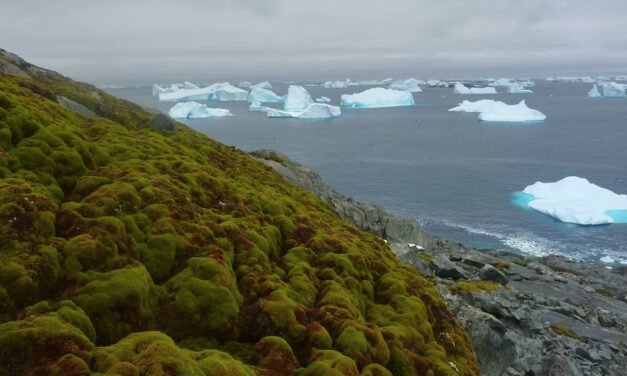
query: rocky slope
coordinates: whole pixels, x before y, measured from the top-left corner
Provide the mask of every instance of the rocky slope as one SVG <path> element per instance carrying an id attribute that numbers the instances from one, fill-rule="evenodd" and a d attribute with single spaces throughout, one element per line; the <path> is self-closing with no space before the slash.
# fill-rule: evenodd
<path id="1" fill-rule="evenodd" d="M 478 375 L 478 366 L 465 330 L 453 319 L 435 285 L 398 259 L 382 240 L 341 220 L 333 210 L 314 195 L 283 181 L 275 172 L 245 154 L 214 141 L 182 125 L 50 71 L 32 65 L 0 49 L 0 375 L 290 375 Z"/>
<path id="2" fill-rule="evenodd" d="M 549 375 L 623 375 L 627 365 L 627 268 L 606 269 L 602 266 L 578 262 L 559 257 L 537 258 L 492 251 L 472 249 L 428 235 L 413 221 L 397 218 L 374 205 L 355 201 L 327 186 L 315 171 L 292 161 L 279 153 L 265 150 L 251 153 L 291 182 L 315 193 L 333 206 L 340 216 L 390 242 L 392 248 L 401 260 L 413 266 L 436 283 L 452 312 L 468 331 L 484 376 Z"/>

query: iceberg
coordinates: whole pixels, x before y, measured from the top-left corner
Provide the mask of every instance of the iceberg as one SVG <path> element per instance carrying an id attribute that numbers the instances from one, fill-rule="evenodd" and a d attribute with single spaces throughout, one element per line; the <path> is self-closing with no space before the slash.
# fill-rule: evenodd
<path id="1" fill-rule="evenodd" d="M 543 121 L 546 119 L 546 115 L 537 110 L 528 108 L 524 100 L 519 103 L 514 105 L 508 105 L 499 101 L 500 104 L 491 106 L 481 111 L 478 118 L 483 121 L 500 122 L 524 122 Z"/>
<path id="2" fill-rule="evenodd" d="M 246 89 L 251 87 L 252 85 L 252 83 L 248 81 L 242 81 L 237 84 L 238 87 Z"/>
<path id="3" fill-rule="evenodd" d="M 412 93 L 417 92 L 423 92 L 419 85 L 420 84 L 425 84 L 425 82 L 421 80 L 414 79 L 414 78 L 403 80 L 399 80 L 392 82 L 389 86 L 390 89 L 405 91 L 412 92 Z"/>
<path id="4" fill-rule="evenodd" d="M 556 182 L 550 183 L 537 182 L 525 188 L 522 192 L 529 196 L 528 207 L 555 218 L 563 222 L 584 225 L 599 225 L 622 222 L 619 218 L 623 217 L 627 210 L 627 195 L 620 195 L 594 184 L 583 178 L 571 176 Z"/>
<path id="5" fill-rule="evenodd" d="M 232 113 L 227 109 L 213 108 L 209 108 L 205 105 L 194 101 L 182 102 L 178 103 L 169 110 L 169 116 L 173 118 L 182 119 L 204 118 L 232 116 Z"/>
<path id="6" fill-rule="evenodd" d="M 341 96 L 341 104 L 343 107 L 362 108 L 376 108 L 385 107 L 406 106 L 415 105 L 413 94 L 409 92 L 383 88 L 371 88 L 359 93 L 349 94 L 345 94 Z"/>
<path id="7" fill-rule="evenodd" d="M 152 88 L 152 94 L 153 96 L 157 96 L 161 93 L 165 91 L 165 88 L 155 83 Z"/>
<path id="8" fill-rule="evenodd" d="M 199 89 L 200 87 L 193 83 L 188 81 L 185 81 L 183 87 L 185 89 Z"/>
<path id="9" fill-rule="evenodd" d="M 285 101 L 284 110 L 288 112 L 302 112 L 306 110 L 310 105 L 314 103 L 313 99 L 307 90 L 303 86 L 295 85 L 289 85 L 287 97 Z"/>
<path id="10" fill-rule="evenodd" d="M 481 100 L 476 102 L 464 101 L 456 107 L 449 109 L 449 111 L 456 112 L 479 112 L 479 120 L 485 121 L 506 122 L 521 122 L 542 121 L 546 119 L 546 115 L 536 110 L 528 108 L 524 100 L 515 105 L 509 105 L 500 101 L 488 100 Z"/>
<path id="11" fill-rule="evenodd" d="M 448 82 L 439 80 L 429 80 L 425 83 L 430 87 L 445 87 L 445 88 L 449 87 L 449 86 Z"/>
<path id="12" fill-rule="evenodd" d="M 497 93 L 494 87 L 474 88 L 469 88 L 462 84 L 458 82 L 454 85 L 454 93 L 457 94 L 462 94 L 466 95 L 471 94 L 497 94 Z"/>
<path id="13" fill-rule="evenodd" d="M 266 112 L 267 107 L 263 106 L 260 102 L 257 102 L 253 101 L 249 106 L 249 111 L 254 112 Z"/>
<path id="14" fill-rule="evenodd" d="M 172 92 L 163 92 L 159 94 L 159 101 L 194 101 L 198 100 L 215 101 L 248 101 L 248 91 L 240 89 L 227 82 L 224 83 L 216 83 L 207 87 L 195 89 L 182 89 Z"/>
<path id="15" fill-rule="evenodd" d="M 619 84 L 615 82 L 608 82 L 610 83 L 606 83 L 602 84 L 602 89 L 604 98 L 605 97 L 625 97 L 626 93 L 627 85 Z"/>
<path id="16" fill-rule="evenodd" d="M 513 80 L 506 78 L 502 78 L 495 80 L 488 85 L 492 87 L 501 86 L 507 87 L 511 86 L 516 85 L 518 84 Z"/>
<path id="17" fill-rule="evenodd" d="M 594 84 L 592 88 L 588 93 L 588 97 L 595 98 L 601 97 L 601 94 L 598 88 L 598 84 Z"/>
<path id="18" fill-rule="evenodd" d="M 263 81 L 263 82 L 258 83 L 250 86 L 251 89 L 256 88 L 261 89 L 272 90 L 273 88 L 272 84 L 271 83 L 267 81 Z"/>
<path id="19" fill-rule="evenodd" d="M 263 109 L 267 114 L 268 117 L 275 118 L 287 118 L 310 119 L 326 119 L 341 116 L 341 111 L 340 107 L 319 103 L 312 103 L 302 111 L 287 111 L 275 109 L 267 107 Z"/>
<path id="20" fill-rule="evenodd" d="M 331 99 L 325 96 L 320 96 L 322 97 L 316 98 L 316 102 L 326 103 L 331 102 Z"/>
<path id="21" fill-rule="evenodd" d="M 515 84 L 508 87 L 508 92 L 511 94 L 524 94 L 533 93 L 533 91 L 525 88 L 523 86 Z"/>
<path id="22" fill-rule="evenodd" d="M 348 79 L 344 81 L 328 81 L 324 82 L 321 86 L 325 88 L 347 88 L 349 84 L 350 83 L 351 83 L 349 79 Z"/>
<path id="23" fill-rule="evenodd" d="M 283 96 L 279 96 L 272 91 L 268 89 L 261 88 L 253 86 L 248 98 L 248 102 L 271 103 L 284 102 L 286 98 Z"/>

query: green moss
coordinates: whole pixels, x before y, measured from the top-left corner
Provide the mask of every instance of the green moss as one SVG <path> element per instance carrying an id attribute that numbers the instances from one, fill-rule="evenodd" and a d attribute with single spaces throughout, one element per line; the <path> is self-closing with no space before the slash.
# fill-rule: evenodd
<path id="1" fill-rule="evenodd" d="M 457 375 L 453 363 L 462 376 L 480 373 L 465 332 L 453 319 L 433 285 L 408 266 L 403 266 L 382 241 L 341 221 L 331 207 L 314 196 L 288 184 L 269 169 L 240 152 L 220 144 L 181 125 L 158 119 L 135 105 L 117 99 L 89 85 L 73 82 L 57 74 L 32 70 L 32 78 L 0 75 L 0 305 L 2 356 L 11 357 L 10 370 L 0 360 L 0 374 L 70 374 L 103 373 L 126 375 L 155 374 L 288 374 L 380 374 L 416 374 Z M 53 101 L 59 94 L 92 109 L 98 116 L 89 119 L 75 114 Z M 62 345 L 57 352 L 41 352 L 41 344 Z"/>
<path id="2" fill-rule="evenodd" d="M 489 281 L 480 280 L 476 280 L 470 281 L 463 280 L 458 282 L 452 287 L 452 291 L 459 294 L 464 294 L 482 292 L 493 292 L 498 290 L 502 286 L 498 283 Z"/>

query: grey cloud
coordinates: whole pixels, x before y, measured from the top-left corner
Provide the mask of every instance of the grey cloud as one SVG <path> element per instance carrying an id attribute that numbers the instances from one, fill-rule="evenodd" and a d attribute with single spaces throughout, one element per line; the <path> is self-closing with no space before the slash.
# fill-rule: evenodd
<path id="1" fill-rule="evenodd" d="M 532 75 L 620 72 L 626 60 L 627 33 L 623 31 L 627 5 L 625 1 L 553 0 L 390 0 L 383 2 L 356 0 L 333 1 L 271 0 L 151 0 L 86 2 L 77 0 L 0 0 L 0 47 L 13 51 L 36 63 L 53 68 L 73 77 L 99 83 L 135 83 L 171 79 L 317 79 L 401 76 L 433 77 L 487 75 Z"/>

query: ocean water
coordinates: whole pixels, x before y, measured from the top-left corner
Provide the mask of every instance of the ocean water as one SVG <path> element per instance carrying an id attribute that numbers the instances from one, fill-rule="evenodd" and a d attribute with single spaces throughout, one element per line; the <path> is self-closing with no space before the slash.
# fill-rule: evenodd
<path id="1" fill-rule="evenodd" d="M 375 203 L 396 214 L 415 219 L 429 232 L 474 247 L 524 252 L 536 255 L 561 254 L 582 260 L 627 263 L 627 223 L 588 227 L 565 224 L 532 210 L 522 209 L 518 203 L 526 198 L 514 194 L 537 181 L 551 182 L 572 175 L 583 177 L 596 184 L 621 194 L 627 194 L 627 99 L 587 98 L 591 84 L 575 83 L 550 83 L 538 81 L 533 94 L 457 95 L 447 88 L 425 88 L 423 93 L 414 94 L 417 106 L 375 109 L 343 109 L 342 118 L 323 120 L 267 119 L 263 113 L 248 112 L 248 103 L 210 103 L 211 107 L 229 108 L 235 116 L 229 118 L 189 120 L 184 123 L 215 139 L 247 151 L 264 148 L 277 150 L 300 162 L 315 168 L 331 186 L 357 199 Z M 497 99 L 511 104 L 525 99 L 529 107 L 540 110 L 549 117 L 545 122 L 527 124 L 485 123 L 477 120 L 477 114 L 446 112 L 463 100 L 477 100 L 484 98 Z M 110 93 L 143 105 L 167 111 L 175 103 L 161 102 L 151 95 L 151 87 L 139 88 L 109 89 Z M 365 90 L 363 86 L 341 89 L 307 88 L 314 98 L 324 95 L 332 99 L 332 104 L 338 104 L 341 94 Z M 274 89 L 279 94 L 286 93 L 286 86 L 278 84 Z"/>

